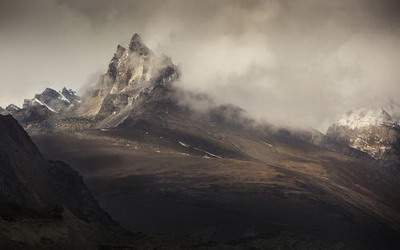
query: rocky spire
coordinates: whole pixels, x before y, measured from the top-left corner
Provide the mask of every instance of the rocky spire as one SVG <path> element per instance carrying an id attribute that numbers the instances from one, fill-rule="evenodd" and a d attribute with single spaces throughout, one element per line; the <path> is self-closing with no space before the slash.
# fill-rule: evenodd
<path id="1" fill-rule="evenodd" d="M 148 47 L 143 43 L 141 38 L 136 32 L 132 37 L 132 38 L 129 45 L 129 49 L 132 51 L 136 52 L 140 55 L 148 55 L 150 51 Z"/>
<path id="2" fill-rule="evenodd" d="M 118 58 L 122 57 L 122 56 L 126 50 L 126 48 L 120 45 L 119 46 L 118 44 L 117 49 L 115 53 L 114 57 Z"/>
<path id="3" fill-rule="evenodd" d="M 117 48 L 116 52 L 114 54 L 113 59 L 112 57 L 110 64 L 109 62 L 108 74 L 113 78 L 111 79 L 116 79 L 117 73 L 117 69 L 119 62 L 121 58 L 124 54 L 126 50 L 127 49 L 120 45 L 118 45 Z"/>
<path id="4" fill-rule="evenodd" d="M 122 114 L 143 103 L 153 97 L 156 99 L 161 97 L 157 96 L 161 91 L 154 91 L 155 89 L 170 88 L 169 84 L 178 79 L 179 75 L 177 67 L 173 64 L 172 60 L 163 55 L 159 55 L 155 53 L 145 45 L 139 35 L 136 32 L 132 37 L 128 47 L 126 49 L 119 45 L 108 67 L 106 74 L 101 77 L 98 83 L 83 100 L 84 104 L 81 109 L 82 113 L 90 116 L 97 115 L 99 120 L 104 119 L 104 123 L 100 122 L 98 127 L 110 127 L 114 124 L 119 124 L 120 119 L 126 119 L 127 116 Z"/>

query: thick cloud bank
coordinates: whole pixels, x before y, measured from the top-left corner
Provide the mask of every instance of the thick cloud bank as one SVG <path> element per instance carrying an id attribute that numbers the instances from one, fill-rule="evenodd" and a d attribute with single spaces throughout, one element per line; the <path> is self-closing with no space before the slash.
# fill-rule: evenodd
<path id="1" fill-rule="evenodd" d="M 12 0 L 1 0 L 0 5 L 0 64 L 1 82 L 0 106 L 12 102 L 19 104 L 27 97 L 47 86 L 58 88 L 64 85 L 79 88 L 94 81 L 96 75 L 105 70 L 118 42 L 125 45 L 133 32 L 139 32 L 147 44 L 157 52 L 169 55 L 181 68 L 182 80 L 177 84 L 185 88 L 210 94 L 222 103 L 227 102 L 236 104 L 247 110 L 255 117 L 283 124 L 309 126 L 323 129 L 341 113 L 355 107 L 366 105 L 372 102 L 384 102 L 390 98 L 400 99 L 400 74 L 398 68 L 400 56 L 400 2 L 395 0 L 348 0 L 344 1 L 304 0 L 293 1 L 285 0 L 246 1 L 224 0 L 213 1 L 175 0 L 158 1 L 56 0 L 38 0 L 32 1 Z"/>

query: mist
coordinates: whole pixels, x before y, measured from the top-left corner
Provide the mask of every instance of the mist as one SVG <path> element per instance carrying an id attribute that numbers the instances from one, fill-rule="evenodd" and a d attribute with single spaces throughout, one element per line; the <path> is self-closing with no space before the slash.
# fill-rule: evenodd
<path id="1" fill-rule="evenodd" d="M 0 63 L 1 82 L 0 105 L 5 106 L 10 103 L 21 104 L 24 98 L 29 98 L 46 87 L 61 88 L 65 86 L 79 90 L 94 82 L 100 73 L 105 71 L 118 43 L 126 46 L 133 32 L 139 33 L 147 45 L 157 53 L 168 55 L 179 67 L 183 76 L 176 86 L 192 91 L 209 94 L 219 103 L 232 103 L 248 111 L 254 118 L 285 125 L 311 127 L 323 130 L 342 113 L 354 108 L 398 98 L 400 91 L 398 63 L 400 56 L 400 2 L 392 0 L 376 1 L 366 0 L 331 1 L 315 0 L 283 1 L 274 0 L 266 1 L 180 1 L 176 0 L 158 1 L 105 1 L 52 0 L 16 1 L 3 0 L 0 4 Z"/>

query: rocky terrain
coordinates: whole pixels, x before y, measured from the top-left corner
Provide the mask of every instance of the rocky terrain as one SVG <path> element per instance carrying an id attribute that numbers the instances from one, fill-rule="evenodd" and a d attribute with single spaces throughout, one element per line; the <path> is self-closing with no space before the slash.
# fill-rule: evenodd
<path id="1" fill-rule="evenodd" d="M 101 206 L 119 223 L 134 232 L 139 231 L 162 237 L 139 242 L 153 247 L 173 249 L 397 249 L 400 229 L 400 196 L 396 191 L 400 184 L 398 126 L 400 117 L 394 102 L 384 108 L 358 110 L 347 114 L 331 127 L 326 135 L 314 130 L 296 130 L 258 123 L 248 117 L 245 111 L 233 105 L 215 105 L 210 97 L 181 90 L 175 85 L 181 74 L 170 58 L 156 54 L 144 44 L 139 35 L 134 34 L 127 48 L 119 45 L 106 70 L 97 83 L 79 98 L 73 91 L 65 89 L 59 92 L 49 89 L 27 101 L 22 108 L 11 106 L 0 112 L 11 113 L 30 134 L 47 159 L 61 159 L 81 174 Z M 23 199 L 33 208 L 42 204 L 40 197 L 45 197 L 46 204 L 62 204 L 71 216 L 86 223 L 113 224 L 95 203 L 75 172 L 61 162 L 48 163 L 40 156 L 46 167 L 43 171 L 44 181 L 31 182 L 41 184 L 28 190 L 42 190 L 39 185 L 50 185 L 52 190 L 65 190 L 60 193 L 46 195 L 39 193 Z M 86 190 L 78 199 L 86 202 L 75 202 L 69 194 Z M 17 188 L 13 197 L 23 197 L 24 192 Z M 200 105 L 187 105 L 189 100 Z"/>

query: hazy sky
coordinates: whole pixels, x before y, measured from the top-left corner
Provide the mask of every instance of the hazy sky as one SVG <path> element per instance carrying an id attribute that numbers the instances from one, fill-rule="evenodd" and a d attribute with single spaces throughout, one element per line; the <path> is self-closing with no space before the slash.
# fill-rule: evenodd
<path id="1" fill-rule="evenodd" d="M 341 113 L 351 108 L 400 97 L 400 72 L 398 63 L 400 58 L 400 0 L 277 0 L 254 1 L 246 0 L 201 0 L 120 1 L 100 0 L 0 0 L 0 106 L 12 103 L 21 104 L 24 98 L 29 98 L 46 87 L 60 88 L 64 85 L 76 89 L 95 81 L 99 74 L 105 71 L 118 43 L 126 44 L 134 32 L 140 33 L 144 40 L 153 50 L 170 56 L 180 66 L 183 76 L 178 85 L 193 90 L 198 90 L 211 94 L 220 102 L 230 102 L 242 107 L 255 117 L 277 122 L 324 128 Z"/>

